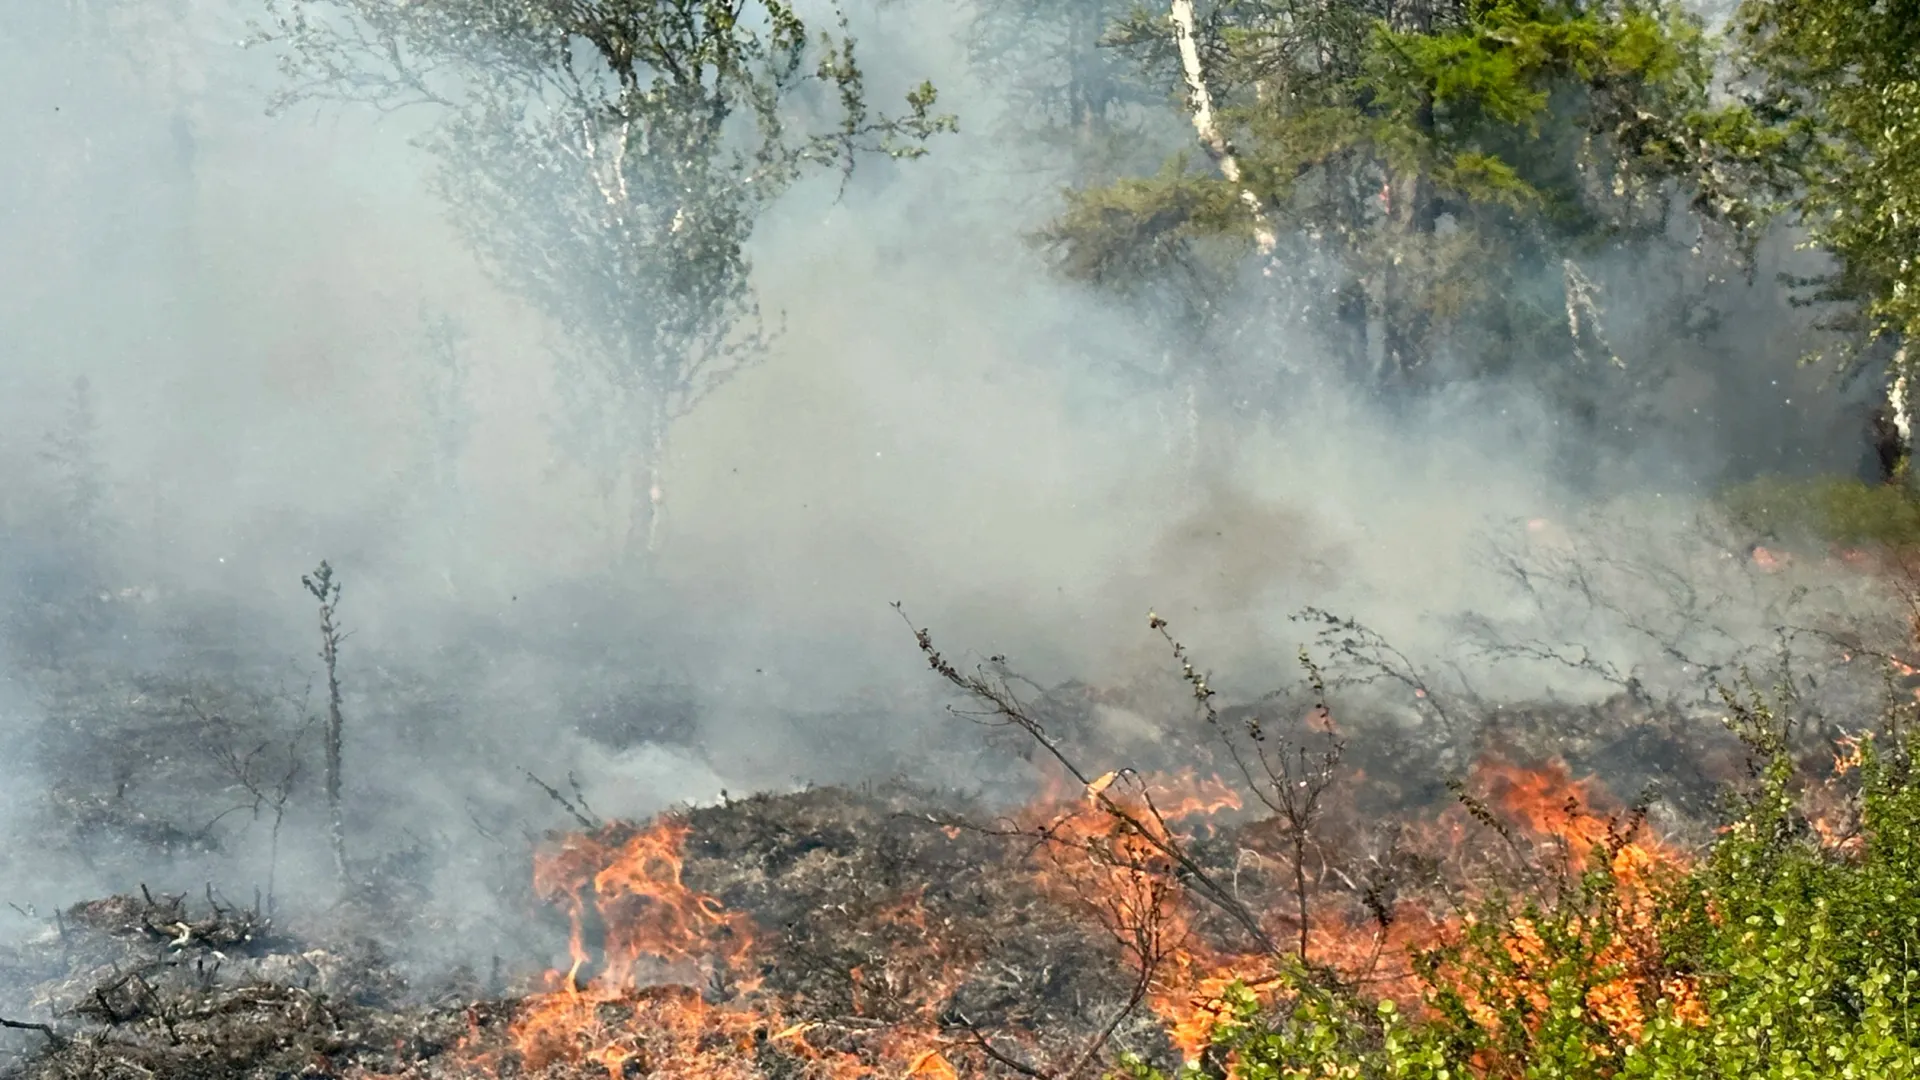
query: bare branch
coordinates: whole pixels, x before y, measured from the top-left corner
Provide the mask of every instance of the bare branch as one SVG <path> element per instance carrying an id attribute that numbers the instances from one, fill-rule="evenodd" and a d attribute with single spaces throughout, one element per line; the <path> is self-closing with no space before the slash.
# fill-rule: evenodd
<path id="1" fill-rule="evenodd" d="M 64 1044 L 65 1040 L 49 1025 L 41 1023 L 10 1020 L 4 1017 L 0 1017 L 0 1028 L 16 1030 L 35 1031 L 39 1032 L 45 1036 L 51 1045 L 58 1047 Z"/>
<path id="2" fill-rule="evenodd" d="M 944 679 L 987 707 L 977 718 L 1012 726 L 1024 732 L 1088 793 L 1090 803 L 1148 845 L 1155 854 L 1169 861 L 1169 867 L 1185 884 L 1232 919 L 1265 953 L 1283 955 L 1257 915 L 1193 856 L 1147 798 L 1144 812 L 1134 810 L 1115 798 L 1112 784 L 1095 784 L 1095 778 L 1082 769 L 1019 700 L 1005 680 L 989 676 L 982 670 L 970 675 L 961 673 L 936 649 L 927 630 L 913 627 L 900 602 L 892 605 L 907 624 L 930 667 Z M 1138 778 L 1128 773 L 1124 777 L 1138 788 Z"/>

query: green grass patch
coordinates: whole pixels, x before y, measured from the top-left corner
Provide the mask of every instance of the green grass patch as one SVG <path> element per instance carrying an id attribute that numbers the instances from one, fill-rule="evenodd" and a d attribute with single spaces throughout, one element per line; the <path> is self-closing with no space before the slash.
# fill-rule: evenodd
<path id="1" fill-rule="evenodd" d="M 1920 547 L 1920 502 L 1906 487 L 1869 484 L 1856 479 L 1827 477 L 1796 479 L 1767 477 L 1725 491 L 1716 501 L 1734 525 L 1757 536 L 1790 543 L 1805 542 L 1909 548 Z"/>

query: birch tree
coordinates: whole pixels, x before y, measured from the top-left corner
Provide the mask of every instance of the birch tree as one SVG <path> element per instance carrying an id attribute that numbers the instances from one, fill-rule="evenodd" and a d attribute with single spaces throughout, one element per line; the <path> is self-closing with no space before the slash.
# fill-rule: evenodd
<path id="1" fill-rule="evenodd" d="M 1275 231 L 1260 197 L 1243 182 L 1239 163 L 1218 124 L 1196 42 L 1196 20 L 1193 0 L 1171 0 L 1169 16 L 1187 90 L 1192 122 L 1200 142 L 1218 168 L 1226 182 L 1236 187 L 1239 200 L 1247 208 L 1257 251 L 1263 258 L 1272 256 L 1277 243 Z"/>
<path id="2" fill-rule="evenodd" d="M 799 178 L 816 169 L 851 171 L 862 154 L 920 157 L 930 137 L 955 127 L 953 118 L 934 113 L 935 90 L 925 82 L 910 92 L 898 114 L 874 114 L 845 21 L 828 32 L 810 27 L 782 0 L 267 0 L 270 18 L 262 39 L 280 44 L 288 83 L 275 108 L 318 98 L 359 102 L 385 110 L 414 106 L 436 109 L 438 122 L 423 144 L 437 162 L 437 188 L 478 256 L 497 279 L 554 319 L 568 344 L 561 387 L 569 403 L 565 440 L 576 454 L 602 463 L 605 495 L 626 505 L 626 548 L 631 554 L 657 547 L 671 427 L 725 382 L 764 355 L 770 332 L 757 307 L 744 245 L 761 213 Z"/>
<path id="3" fill-rule="evenodd" d="M 1885 359 L 1885 409 L 1900 441 L 1894 475 L 1910 483 L 1913 428 L 1912 382 L 1920 375 L 1913 343 L 1920 335 L 1920 13 L 1912 3 L 1878 3 L 1871 0 L 1745 0 L 1736 12 L 1735 35 L 1747 79 L 1740 86 L 1749 124 L 1729 128 L 1723 141 L 1730 157 L 1747 165 L 1758 187 L 1772 195 L 1772 209 L 1791 216 L 1838 260 L 1833 273 L 1806 282 L 1809 300 L 1830 305 L 1829 326 L 1846 334 L 1841 360 L 1850 367 Z"/>
<path id="4" fill-rule="evenodd" d="M 1526 362 L 1570 399 L 1596 393 L 1614 366 L 1602 290 L 1581 263 L 1604 246 L 1659 242 L 1675 216 L 1692 212 L 1715 228 L 1711 249 L 1738 261 L 1742 233 L 1755 214 L 1700 152 L 1721 114 L 1709 96 L 1714 56 L 1698 20 L 1664 4 L 1554 0 L 1492 5 L 1453 0 L 1252 0 L 1197 11 L 1190 0 L 1171 0 L 1167 12 L 1136 15 L 1110 34 L 1149 63 L 1184 72 L 1187 106 L 1212 169 L 1176 159 L 1160 173 L 1076 190 L 1049 232 L 1064 271 L 1093 282 L 1122 285 L 1193 256 L 1258 264 L 1272 273 L 1254 286 L 1290 298 L 1276 307 L 1349 376 L 1384 392 L 1410 392 L 1442 380 L 1500 372 Z"/>

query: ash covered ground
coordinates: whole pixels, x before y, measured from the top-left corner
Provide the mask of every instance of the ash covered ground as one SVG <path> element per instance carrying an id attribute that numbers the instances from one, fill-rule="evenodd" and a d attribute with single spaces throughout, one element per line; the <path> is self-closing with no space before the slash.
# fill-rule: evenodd
<path id="1" fill-rule="evenodd" d="M 1228 975 L 1254 981 L 1290 954 L 1331 980 L 1417 1000 L 1409 956 L 1488 889 L 1556 864 L 1572 869 L 1605 836 L 1678 858 L 1711 835 L 1721 792 L 1744 776 L 1743 746 L 1700 680 L 1694 693 L 1657 693 L 1641 680 L 1576 701 L 1487 702 L 1465 678 L 1428 674 L 1361 624 L 1309 611 L 1300 631 L 1320 655 L 1286 688 L 1226 705 L 1160 619 L 1142 629 L 1166 646 L 1163 669 L 1108 688 L 1073 680 L 1044 690 L 997 656 L 954 667 L 928 635 L 919 654 L 949 707 L 919 717 L 992 783 L 940 784 L 927 774 L 696 801 L 649 817 L 605 817 L 578 777 L 525 775 L 518 836 L 493 831 L 476 811 L 462 842 L 408 843 L 376 858 L 357 854 L 347 884 L 273 863 L 238 896 L 219 862 L 247 835 L 204 824 L 131 784 L 81 795 L 85 773 L 40 811 L 40 842 L 106 877 L 191 862 L 209 877 L 193 892 L 130 891 L 41 911 L 22 908 L 0 961 L 10 1074 L 25 1077 L 1054 1076 L 1103 1065 L 1125 1052 L 1170 1066 L 1191 1053 L 1181 1039 Z M 220 776 L 250 830 L 287 833 L 269 855 L 297 865 L 312 789 L 225 751 L 245 700 L 208 704 L 208 686 L 137 680 L 106 700 L 68 691 L 73 728 L 113 716 L 95 783 L 172 761 L 182 790 Z M 1891 687 L 1856 622 L 1777 662 L 1797 664 L 1804 755 L 1833 754 L 1848 711 Z M 639 738 L 695 762 L 725 749 L 653 729 Z M 1303 823 L 1285 794 L 1297 785 L 1319 800 Z M 460 886 L 486 893 L 447 903 Z"/>

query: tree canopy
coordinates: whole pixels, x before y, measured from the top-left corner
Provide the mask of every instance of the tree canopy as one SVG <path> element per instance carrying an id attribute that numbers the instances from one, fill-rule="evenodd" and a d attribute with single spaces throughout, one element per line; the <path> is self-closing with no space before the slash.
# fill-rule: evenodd
<path id="1" fill-rule="evenodd" d="M 1210 22 L 1206 64 L 1242 173 L 1237 183 L 1180 159 L 1159 174 L 1076 191 L 1050 233 L 1066 272 L 1092 282 L 1125 285 L 1207 245 L 1243 251 L 1254 230 L 1248 192 L 1294 244 L 1331 263 L 1334 304 L 1353 366 L 1381 384 L 1420 382 L 1444 359 L 1447 375 L 1507 362 L 1548 349 L 1606 356 L 1580 259 L 1607 244 L 1658 238 L 1686 205 L 1733 229 L 1749 224 L 1757 212 L 1725 168 L 1702 151 L 1730 119 L 1710 95 L 1714 56 L 1700 21 L 1673 7 L 1640 3 L 1462 2 L 1411 7 L 1370 1 L 1329 4 L 1261 0 L 1220 6 Z M 1166 34 L 1144 11 L 1115 36 L 1150 56 Z"/>
<path id="2" fill-rule="evenodd" d="M 1910 340 L 1920 332 L 1920 4 L 1903 0 L 1745 0 L 1734 27 L 1744 82 L 1740 93 L 1780 203 L 1804 224 L 1811 240 L 1837 257 L 1836 274 L 1822 282 L 1822 298 L 1848 302 L 1858 315 L 1857 329 L 1867 335 Z"/>
<path id="3" fill-rule="evenodd" d="M 288 83 L 278 105 L 322 97 L 393 109 L 417 104 L 439 109 L 439 122 L 425 142 L 439 164 L 437 186 L 472 246 L 498 279 L 554 319 L 567 336 L 576 367 L 562 383 L 575 404 L 566 434 L 579 452 L 602 461 L 626 459 L 633 533 L 653 539 L 668 428 L 714 388 L 762 354 L 768 333 L 759 319 L 744 246 L 761 212 L 810 169 L 852 170 L 861 154 L 917 158 L 930 137 L 955 127 L 954 118 L 936 113 L 931 83 L 910 91 L 899 114 L 874 113 L 847 28 L 816 30 L 783 0 L 431 0 L 397 5 L 381 0 L 271 0 L 270 38 L 282 44 Z"/>
<path id="4" fill-rule="evenodd" d="M 1225 370 L 1224 345 L 1289 324 L 1315 343 L 1313 370 L 1400 395 L 1484 377 L 1520 377 L 1578 418 L 1608 394 L 1655 401 L 1677 365 L 1617 347 L 1607 268 L 1667 266 L 1671 280 L 1635 309 L 1654 337 L 1705 350 L 1719 284 L 1753 270 L 1756 245 L 1780 221 L 1802 230 L 1835 264 L 1801 299 L 1838 305 L 1824 324 L 1904 372 L 1902 344 L 1920 325 L 1914 193 L 1920 181 L 1920 25 L 1910 3 L 1744 0 L 1725 35 L 1675 0 L 1179 0 L 1166 10 L 1087 0 L 1022 5 L 976 4 L 968 53 L 1028 139 L 1042 133 L 1058 158 L 1047 171 L 1072 181 L 1061 211 L 1038 236 L 1065 276 L 1164 305 L 1189 391 L 1219 402 L 1281 397 L 1302 366 Z M 579 402 L 568 431 L 586 453 L 627 455 L 635 530 L 653 531 L 669 425 L 766 347 L 743 244 L 763 209 L 808 170 L 848 170 L 864 152 L 911 158 L 955 124 L 923 83 L 896 114 L 873 113 L 845 22 L 823 33 L 779 0 L 433 0 L 398 6 L 367 0 L 272 0 L 292 79 L 285 101 L 330 95 L 390 108 L 424 102 L 444 110 L 431 138 L 443 194 L 486 264 L 565 328 L 578 366 L 562 384 Z M 1135 164 L 1194 111 L 1212 132 L 1156 170 Z M 1911 439 L 1910 410 L 1896 394 L 1893 423 Z"/>

